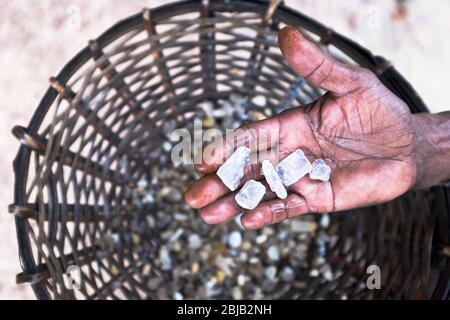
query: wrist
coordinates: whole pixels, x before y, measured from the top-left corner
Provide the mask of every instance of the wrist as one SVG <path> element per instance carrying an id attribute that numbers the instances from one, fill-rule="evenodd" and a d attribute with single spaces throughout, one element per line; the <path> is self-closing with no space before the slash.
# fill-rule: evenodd
<path id="1" fill-rule="evenodd" d="M 431 114 L 423 113 L 413 115 L 413 123 L 416 130 L 416 145 L 415 154 L 417 170 L 416 180 L 414 188 L 418 189 L 427 188 L 444 182 L 450 180 L 450 111 L 437 114 Z"/>

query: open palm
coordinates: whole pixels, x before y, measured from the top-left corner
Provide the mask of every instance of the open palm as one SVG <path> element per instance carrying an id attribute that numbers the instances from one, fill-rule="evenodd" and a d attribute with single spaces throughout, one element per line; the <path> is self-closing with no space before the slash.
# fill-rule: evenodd
<path id="1" fill-rule="evenodd" d="M 330 212 L 350 209 L 389 201 L 413 187 L 417 173 L 414 155 L 416 139 L 412 116 L 406 104 L 391 92 L 368 70 L 341 64 L 306 40 L 294 29 L 286 27 L 279 33 L 279 45 L 286 60 L 297 72 L 312 84 L 328 90 L 326 94 L 307 107 L 291 109 L 275 117 L 246 125 L 242 131 L 245 137 L 242 141 L 255 141 L 252 152 L 262 148 L 278 150 L 275 154 L 269 152 L 267 157 L 281 160 L 298 148 L 304 151 L 310 160 L 322 158 L 332 167 L 331 181 L 324 182 L 310 179 L 306 176 L 288 188 L 288 198 L 280 200 L 270 191 L 266 193 L 264 200 L 254 209 L 245 213 L 242 218 L 242 224 L 247 228 L 258 228 L 309 212 Z M 230 154 L 235 146 L 217 143 L 217 147 L 211 160 L 196 167 L 205 175 L 190 187 L 184 196 L 190 206 L 200 209 L 201 216 L 208 223 L 217 223 L 230 219 L 243 210 L 235 203 L 234 196 L 223 184 L 215 173 L 217 169 Z M 253 163 L 248 169 L 243 180 L 262 179 L 259 163 Z M 268 130 L 272 133 L 268 144 L 266 138 L 263 145 L 257 133 Z"/>

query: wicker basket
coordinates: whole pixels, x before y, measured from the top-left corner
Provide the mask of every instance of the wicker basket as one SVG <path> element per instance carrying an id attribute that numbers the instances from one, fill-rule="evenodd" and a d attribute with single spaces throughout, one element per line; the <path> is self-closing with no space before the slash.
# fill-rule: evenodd
<path id="1" fill-rule="evenodd" d="M 191 120 L 199 101 L 207 100 L 215 101 L 236 92 L 249 97 L 259 94 L 270 96 L 268 106 L 276 113 L 285 108 L 305 105 L 323 93 L 299 79 L 285 63 L 276 44 L 276 32 L 285 25 L 293 26 L 341 61 L 365 67 L 374 71 L 385 85 L 408 104 L 412 112 L 427 112 L 425 105 L 412 88 L 388 62 L 317 22 L 275 1 L 237 0 L 187 0 L 144 11 L 119 22 L 93 41 L 69 62 L 51 83 L 27 127 L 16 126 L 12 133 L 22 142 L 14 163 L 15 180 L 14 201 L 9 210 L 14 214 L 23 272 L 17 275 L 17 283 L 30 283 L 38 299 L 154 298 L 141 268 L 144 263 L 152 263 L 152 255 L 159 242 L 158 235 L 139 224 L 151 210 L 133 206 L 126 188 L 149 174 L 157 162 L 166 124 L 182 128 Z M 450 270 L 449 251 L 449 191 L 444 187 L 437 187 L 425 192 L 411 192 L 387 204 L 332 215 L 331 227 L 339 238 L 328 250 L 326 258 L 339 273 L 331 282 L 309 281 L 304 288 L 290 289 L 281 298 L 331 298 L 334 291 L 344 293 L 349 299 L 422 298 L 448 299 Z M 369 290 L 359 282 L 355 283 L 352 279 L 367 278 L 366 267 L 377 263 L 382 269 L 381 290 Z M 99 249 L 96 240 L 108 231 L 120 225 L 122 244 L 111 252 Z M 82 282 L 80 290 L 73 290 L 67 286 L 66 272 L 70 265 L 80 266 Z M 125 173 L 119 168 L 122 161 L 130 163 Z M 294 98 L 288 95 L 289 87 L 299 92 Z M 311 246 L 308 259 L 315 259 L 316 252 Z M 132 214 L 124 214 L 131 206 Z"/>

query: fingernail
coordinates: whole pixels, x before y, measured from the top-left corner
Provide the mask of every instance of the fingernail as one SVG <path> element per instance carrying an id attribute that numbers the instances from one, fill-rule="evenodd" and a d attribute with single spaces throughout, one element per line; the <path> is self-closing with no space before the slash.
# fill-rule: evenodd
<path id="1" fill-rule="evenodd" d="M 304 38 L 302 34 L 294 27 L 290 26 L 287 26 L 282 29 L 283 30 L 284 30 L 295 33 L 297 37 L 298 36 L 301 40 L 302 39 Z"/>
<path id="2" fill-rule="evenodd" d="M 200 210 L 200 214 L 201 218 L 205 223 L 210 224 L 216 224 L 216 223 L 220 222 L 220 218 L 217 214 L 204 212 L 205 211 Z"/>
<path id="3" fill-rule="evenodd" d="M 196 167 L 197 171 L 201 172 L 202 173 L 206 172 L 208 169 L 208 165 L 204 164 L 197 164 Z"/>
<path id="4" fill-rule="evenodd" d="M 187 190 L 184 194 L 184 199 L 187 204 L 192 208 L 196 209 L 201 208 L 199 199 L 194 195 L 193 196 L 191 190 Z"/>

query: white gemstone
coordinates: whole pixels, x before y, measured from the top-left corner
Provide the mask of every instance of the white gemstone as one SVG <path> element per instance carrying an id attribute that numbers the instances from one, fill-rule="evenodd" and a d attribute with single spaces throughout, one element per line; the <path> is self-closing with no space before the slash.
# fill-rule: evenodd
<path id="1" fill-rule="evenodd" d="M 285 188 L 277 172 L 274 167 L 270 161 L 271 160 L 263 160 L 262 165 L 262 170 L 266 180 L 271 190 L 276 193 L 276 194 L 280 199 L 284 199 L 287 197 L 287 193 Z"/>
<path id="2" fill-rule="evenodd" d="M 237 189 L 244 174 L 244 169 L 246 165 L 250 163 L 250 149 L 244 146 L 237 148 L 235 152 L 221 165 L 217 172 L 217 174 L 225 185 L 232 191 L 234 191 Z"/>
<path id="3" fill-rule="evenodd" d="M 309 173 L 309 177 L 312 179 L 316 180 L 327 181 L 330 179 L 331 171 L 331 167 L 326 164 L 324 160 L 320 159 L 316 159 L 312 164 L 312 169 Z"/>
<path id="4" fill-rule="evenodd" d="M 266 189 L 263 184 L 257 181 L 253 180 L 248 180 L 244 185 L 237 195 L 235 197 L 236 202 L 243 208 L 250 210 L 254 209 L 259 203 L 262 199 L 266 191 Z"/>
<path id="5" fill-rule="evenodd" d="M 312 165 L 301 150 L 297 149 L 296 151 L 292 153 L 284 159 L 276 166 L 276 170 L 278 174 L 283 182 L 285 186 L 289 186 L 295 183 L 303 177 L 312 170 Z"/>
<path id="6" fill-rule="evenodd" d="M 267 103 L 267 98 L 265 96 L 261 95 L 256 95 L 258 96 L 253 97 L 251 101 L 254 104 L 259 107 L 265 107 Z"/>
<path id="7" fill-rule="evenodd" d="M 242 241 L 242 236 L 240 232 L 236 231 L 234 231 L 229 235 L 228 242 L 230 246 L 230 247 L 235 248 L 239 247 Z"/>

